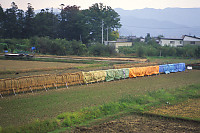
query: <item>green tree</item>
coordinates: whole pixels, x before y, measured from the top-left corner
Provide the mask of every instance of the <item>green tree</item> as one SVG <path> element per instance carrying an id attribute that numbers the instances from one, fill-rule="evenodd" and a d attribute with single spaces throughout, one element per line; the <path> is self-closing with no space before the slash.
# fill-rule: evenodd
<path id="1" fill-rule="evenodd" d="M 74 5 L 75 6 L 66 6 L 61 12 L 61 16 L 60 27 L 59 25 L 60 32 L 59 32 L 61 37 L 64 38 L 68 39 L 66 40 L 71 40 L 75 39 L 76 40 L 80 40 L 81 36 L 80 38 L 82 31 L 82 26 L 83 24 L 81 20 L 82 20 L 83 16 L 81 14 L 78 6 Z"/>
<path id="2" fill-rule="evenodd" d="M 4 33 L 3 25 L 4 25 L 5 18 L 5 14 L 2 7 L 1 6 L 0 4 L 0 38 L 2 38 Z"/>
<path id="3" fill-rule="evenodd" d="M 145 51 L 143 46 L 139 46 L 137 49 L 136 53 L 138 57 L 144 57 L 145 55 Z"/>
<path id="4" fill-rule="evenodd" d="M 20 9 L 19 8 L 16 15 L 17 19 L 17 24 L 16 22 L 17 29 L 17 33 L 15 35 L 16 38 L 23 38 L 24 24 L 24 11 Z"/>
<path id="5" fill-rule="evenodd" d="M 54 11 L 48 12 L 48 10 L 45 11 L 43 8 L 40 13 L 36 14 L 35 19 L 34 17 L 35 23 L 35 35 L 40 36 L 38 37 L 43 37 L 48 36 L 52 38 L 56 38 L 58 36 L 56 35 L 57 33 L 58 19 L 56 15 L 52 12 Z"/>
<path id="6" fill-rule="evenodd" d="M 14 3 L 16 2 L 12 2 L 11 4 L 11 8 L 7 9 L 6 8 L 5 15 L 3 28 L 4 30 L 4 38 L 14 38 L 17 33 L 17 15 L 16 15 L 18 8 L 16 4 Z"/>
<path id="7" fill-rule="evenodd" d="M 99 43 L 94 43 L 96 44 L 91 44 L 91 46 L 89 48 L 89 53 L 90 55 L 99 56 L 106 56 L 115 55 L 116 53 L 115 49 L 113 49 L 115 48 L 111 46 L 107 46 L 103 44 Z"/>
<path id="8" fill-rule="evenodd" d="M 0 27 L 1 31 L 0 36 L 6 38 L 22 38 L 22 36 L 24 25 L 24 11 L 19 9 L 18 9 L 17 5 L 13 2 L 11 4 L 11 8 L 7 9 L 6 10 L 4 14 L 2 9 L 1 11 L 1 7 L 0 10 Z M 4 16 L 1 16 L 2 15 Z"/>
<path id="9" fill-rule="evenodd" d="M 116 31 L 114 31 L 110 32 L 109 39 L 109 40 L 116 41 L 117 41 L 118 37 L 119 39 L 119 33 L 117 29 Z"/>
<path id="10" fill-rule="evenodd" d="M 200 58 L 200 47 L 199 45 L 195 51 L 195 56 L 199 58 Z"/>
<path id="11" fill-rule="evenodd" d="M 34 27 L 35 29 L 34 25 L 35 27 L 34 18 L 34 9 L 30 3 L 28 3 L 27 11 L 25 12 L 25 16 L 24 29 L 24 33 L 23 31 L 24 35 L 25 38 L 29 38 L 33 36 L 34 36 Z"/>
<path id="12" fill-rule="evenodd" d="M 147 33 L 147 36 L 145 38 L 145 42 L 148 43 L 151 39 L 150 33 Z"/>
<path id="13" fill-rule="evenodd" d="M 101 37 L 102 25 L 105 33 L 109 32 L 109 36 L 110 34 L 111 36 L 110 32 L 111 32 L 121 27 L 120 20 L 118 13 L 114 11 L 111 7 L 107 6 L 105 6 L 101 3 L 95 3 L 85 11 L 88 15 L 88 19 L 87 23 L 91 25 L 90 30 L 90 39 L 96 41 L 101 42 Z M 104 38 L 106 38 L 106 34 L 104 34 Z"/>

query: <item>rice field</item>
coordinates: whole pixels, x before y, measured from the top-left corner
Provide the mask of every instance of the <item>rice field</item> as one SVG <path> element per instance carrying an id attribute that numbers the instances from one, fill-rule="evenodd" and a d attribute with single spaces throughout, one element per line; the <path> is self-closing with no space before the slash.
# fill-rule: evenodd
<path id="1" fill-rule="evenodd" d="M 130 95 L 134 97 L 150 92 L 155 90 L 164 89 L 168 90 L 182 87 L 194 84 L 199 84 L 200 78 L 200 70 L 186 70 L 185 72 L 181 72 L 175 73 L 165 74 L 134 78 L 123 80 L 119 80 L 108 82 L 104 82 L 92 84 L 85 85 L 71 86 L 68 88 L 64 88 L 54 89 L 46 91 L 34 91 L 33 93 L 25 94 L 21 94 L 5 97 L 0 99 L 0 127 L 15 126 L 20 126 L 25 124 L 30 123 L 36 120 L 46 120 L 55 118 L 58 115 L 64 112 L 72 112 L 77 111 L 83 108 L 88 107 L 96 106 L 108 103 L 117 101 L 122 98 Z M 12 60 L 0 60 L 0 78 L 8 78 L 30 75 L 53 74 L 57 74 L 69 72 L 76 72 L 80 70 L 87 71 L 87 70 L 104 69 L 102 66 L 98 67 L 99 64 L 70 63 L 54 62 L 26 61 Z M 185 103 L 181 103 L 176 105 L 164 107 L 163 108 L 153 109 L 151 113 L 154 113 L 160 115 L 170 115 L 174 116 L 190 118 L 194 119 L 199 118 L 199 112 L 194 110 L 198 110 L 199 104 L 200 103 L 199 98 L 195 100 L 188 101 Z M 179 60 L 165 59 L 151 59 L 156 63 L 176 63 L 180 62 L 193 63 L 200 62 L 200 60 L 189 60 L 183 59 Z M 112 68 L 111 64 L 108 68 Z M 8 72 L 7 74 L 4 72 Z"/>
<path id="2" fill-rule="evenodd" d="M 79 110 L 85 107 L 95 106 L 110 102 L 117 101 L 123 97 L 128 95 L 137 96 L 149 92 L 160 89 L 173 89 L 186 86 L 192 84 L 198 84 L 200 80 L 200 70 L 193 70 L 184 72 L 168 74 L 163 74 L 156 76 L 143 77 L 133 78 L 125 80 L 120 80 L 109 82 L 100 83 L 78 86 L 72 86 L 68 88 L 65 88 L 54 90 L 36 92 L 28 94 L 22 94 L 15 96 L 6 97 L 0 100 L 0 125 L 4 127 L 11 125 L 17 126 L 25 124 L 33 121 L 36 119 L 44 120 L 54 118 L 59 114 L 65 112 L 71 112 Z"/>

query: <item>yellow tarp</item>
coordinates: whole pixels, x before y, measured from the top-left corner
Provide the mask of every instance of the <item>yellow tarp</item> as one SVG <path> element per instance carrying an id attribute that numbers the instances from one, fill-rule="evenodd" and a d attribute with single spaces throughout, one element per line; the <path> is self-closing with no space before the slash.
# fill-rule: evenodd
<path id="1" fill-rule="evenodd" d="M 104 81 L 106 77 L 106 71 L 102 70 L 98 71 L 93 71 L 87 72 L 83 72 L 84 82 L 87 83 L 97 82 Z"/>

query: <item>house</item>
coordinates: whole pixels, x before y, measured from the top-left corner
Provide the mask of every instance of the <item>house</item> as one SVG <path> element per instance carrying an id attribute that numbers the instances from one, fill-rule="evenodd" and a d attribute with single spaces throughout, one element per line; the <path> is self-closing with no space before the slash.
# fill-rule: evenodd
<path id="1" fill-rule="evenodd" d="M 183 45 L 191 44 L 192 45 L 200 45 L 200 38 L 193 36 L 184 35 L 183 38 Z"/>
<path id="2" fill-rule="evenodd" d="M 104 44 L 107 45 L 114 46 L 116 52 L 118 53 L 119 52 L 118 48 L 122 46 L 132 46 L 132 42 L 124 41 L 105 41 Z"/>
<path id="3" fill-rule="evenodd" d="M 159 44 L 162 46 L 166 46 L 164 45 L 168 46 L 181 47 L 188 44 L 193 45 L 200 45 L 200 38 L 193 36 L 183 35 L 182 38 L 160 38 Z"/>
<path id="4" fill-rule="evenodd" d="M 179 47 L 183 46 L 183 39 L 181 38 L 160 38 L 159 44 L 162 46 L 170 46 Z"/>
<path id="5" fill-rule="evenodd" d="M 140 38 L 140 42 L 145 42 L 145 38 L 141 37 Z"/>

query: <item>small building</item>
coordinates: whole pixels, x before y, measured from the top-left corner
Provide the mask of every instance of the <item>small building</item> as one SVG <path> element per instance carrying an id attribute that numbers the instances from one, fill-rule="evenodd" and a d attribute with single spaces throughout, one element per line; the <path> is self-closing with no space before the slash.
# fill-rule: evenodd
<path id="1" fill-rule="evenodd" d="M 118 53 L 119 52 L 118 48 L 122 46 L 130 46 L 128 47 L 132 46 L 132 42 L 124 41 L 105 41 L 104 44 L 107 45 L 114 46 L 115 47 L 115 51 Z"/>
<path id="2" fill-rule="evenodd" d="M 162 46 L 168 46 L 181 47 L 188 44 L 193 45 L 200 45 L 200 38 L 194 36 L 184 35 L 183 34 L 182 38 L 160 38 L 159 44 Z"/>
<path id="3" fill-rule="evenodd" d="M 181 38 L 161 38 L 159 42 L 160 45 L 163 46 L 169 46 L 178 47 L 182 47 L 183 45 L 183 39 Z"/>
<path id="4" fill-rule="evenodd" d="M 141 37 L 140 38 L 140 42 L 145 42 L 145 38 Z"/>
<path id="5" fill-rule="evenodd" d="M 183 45 L 188 45 L 186 44 L 195 45 L 200 45 L 200 38 L 193 36 L 184 35 L 183 38 Z"/>

